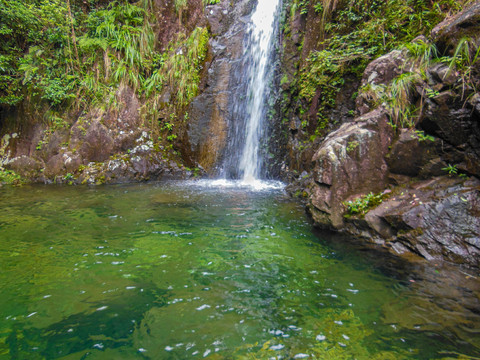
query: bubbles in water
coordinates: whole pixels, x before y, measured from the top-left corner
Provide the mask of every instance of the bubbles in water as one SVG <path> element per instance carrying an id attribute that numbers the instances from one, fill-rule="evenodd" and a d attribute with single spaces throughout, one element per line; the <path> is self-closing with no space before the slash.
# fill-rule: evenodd
<path id="1" fill-rule="evenodd" d="M 205 189 L 221 189 L 236 190 L 234 189 L 262 192 L 260 191 L 282 190 L 285 188 L 285 184 L 279 181 L 268 180 L 250 179 L 249 181 L 239 180 L 216 179 L 214 180 L 208 180 L 188 181 L 187 184 L 192 187 L 196 188 Z"/>

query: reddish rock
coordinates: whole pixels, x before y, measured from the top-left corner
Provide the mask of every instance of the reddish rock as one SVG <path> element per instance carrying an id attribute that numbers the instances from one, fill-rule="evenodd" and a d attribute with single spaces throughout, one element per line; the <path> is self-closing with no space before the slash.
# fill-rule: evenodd
<path id="1" fill-rule="evenodd" d="M 404 72 L 404 66 L 406 62 L 405 54 L 398 50 L 395 50 L 371 62 L 365 70 L 362 78 L 361 87 L 366 87 L 369 83 L 373 92 L 376 85 L 386 85 L 398 76 Z M 372 103 L 376 102 L 371 100 L 369 92 L 361 92 L 356 100 L 356 107 L 357 111 L 361 116 L 372 110 Z"/>
<path id="2" fill-rule="evenodd" d="M 41 169 L 45 166 L 42 160 L 36 159 L 32 157 L 23 155 L 12 159 L 4 166 L 8 169 L 12 170 L 16 173 L 25 178 L 30 179 L 35 179 L 41 177 Z"/>
<path id="3" fill-rule="evenodd" d="M 414 129 L 401 129 L 400 134 L 395 142 L 391 145 L 391 150 L 387 156 L 387 162 L 391 173 L 413 177 L 421 176 L 423 177 L 436 176 L 444 174 L 440 167 L 446 167 L 446 163 L 440 160 L 440 166 L 432 166 L 434 160 L 439 159 L 438 152 L 442 145 L 441 141 L 432 137 L 422 140 Z"/>
<path id="4" fill-rule="evenodd" d="M 465 182 L 458 178 L 439 178 L 415 183 L 392 196 L 376 208 L 368 212 L 363 219 L 355 218 L 347 220 L 346 231 L 361 237 L 368 242 L 382 243 L 393 252 L 398 254 L 413 252 L 429 260 L 447 260 L 451 262 L 468 264 L 476 267 L 480 267 L 480 223 L 478 219 L 480 215 L 480 181 L 475 179 Z"/>
<path id="5" fill-rule="evenodd" d="M 109 132 L 107 128 L 98 121 L 93 121 L 89 128 L 86 131 L 83 143 L 80 148 L 79 152 L 85 160 L 90 161 L 100 162 L 105 160 L 109 158 L 113 153 L 114 141 Z"/>
<path id="6" fill-rule="evenodd" d="M 308 208 L 313 217 L 316 225 L 322 228 L 339 229 L 343 226 L 344 207 L 342 203 L 352 195 L 371 192 L 377 192 L 383 190 L 388 182 L 388 168 L 385 158 L 393 137 L 392 129 L 388 123 L 388 119 L 383 109 L 378 109 L 355 120 L 355 122 L 342 125 L 339 130 L 332 133 L 327 137 L 313 157 L 315 165 L 311 187 Z"/>

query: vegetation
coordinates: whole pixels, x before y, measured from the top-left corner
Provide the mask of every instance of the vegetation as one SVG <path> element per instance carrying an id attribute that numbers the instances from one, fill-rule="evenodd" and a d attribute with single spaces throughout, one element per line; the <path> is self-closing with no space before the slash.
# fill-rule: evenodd
<path id="1" fill-rule="evenodd" d="M 370 193 L 360 197 L 352 201 L 348 201 L 344 203 L 346 210 L 347 215 L 351 216 L 354 215 L 359 215 L 363 216 L 371 209 L 381 204 L 385 198 L 387 194 L 383 193 L 376 194 Z"/>
<path id="2" fill-rule="evenodd" d="M 16 138 L 18 135 L 15 133 L 10 135 L 8 134 L 4 135 L 0 140 L 0 184 L 9 184 L 18 185 L 24 183 L 24 179 L 22 179 L 20 175 L 16 174 L 14 171 L 5 169 L 4 166 L 5 166 L 9 156 L 9 150 L 7 149 L 9 142 L 11 138 Z"/>
<path id="3" fill-rule="evenodd" d="M 449 175 L 456 175 L 458 172 L 457 165 L 454 165 L 448 164 L 447 167 L 441 169 L 444 171 L 448 172 Z"/>
<path id="4" fill-rule="evenodd" d="M 329 126 L 328 112 L 336 106 L 337 95 L 344 86 L 348 78 L 360 78 L 366 66 L 371 60 L 396 48 L 406 48 L 418 64 L 424 66 L 438 55 L 434 47 L 424 42 L 409 43 L 418 35 L 430 33 L 431 29 L 449 14 L 460 11 L 468 1 L 442 0 L 409 0 L 405 1 L 391 0 L 386 1 L 366 0 L 293 0 L 290 6 L 290 23 L 285 23 L 284 32 L 289 37 L 294 16 L 314 17 L 320 17 L 319 41 L 312 49 L 302 49 L 304 54 L 299 66 L 297 81 L 292 82 L 289 91 L 297 97 L 296 111 L 305 118 L 306 111 L 301 110 L 311 107 L 313 99 L 317 97 L 317 124 L 309 127 L 311 133 L 314 128 L 318 133 Z M 388 91 L 393 117 L 407 127 L 410 109 L 406 107 L 404 99 L 409 96 L 412 87 L 417 80 L 417 74 L 407 74 L 396 80 Z M 284 104 L 285 107 L 292 107 L 292 104 Z"/>
<path id="5" fill-rule="evenodd" d="M 155 20 L 151 1 L 146 0 L 133 3 L 123 0 L 109 2 L 94 0 L 88 2 L 55 0 L 0 0 L 0 32 L 2 36 L 0 43 L 0 107 L 6 109 L 27 107 L 42 115 L 54 113 L 58 117 L 72 109 L 86 111 L 93 107 L 112 107 L 118 103 L 118 90 L 125 86 L 131 87 L 146 104 L 143 114 L 153 128 L 159 128 L 156 119 L 161 103 L 161 93 L 168 90 L 172 95 L 168 102 L 168 112 L 179 112 L 197 94 L 201 67 L 206 56 L 209 34 L 206 28 L 196 28 L 190 35 L 180 31 L 163 52 L 158 51 L 157 43 L 152 26 Z M 175 7 L 179 13 L 186 8 L 186 0 L 175 0 Z M 50 124 L 49 116 L 43 118 Z M 210 0 L 205 5 L 217 2 Z"/>

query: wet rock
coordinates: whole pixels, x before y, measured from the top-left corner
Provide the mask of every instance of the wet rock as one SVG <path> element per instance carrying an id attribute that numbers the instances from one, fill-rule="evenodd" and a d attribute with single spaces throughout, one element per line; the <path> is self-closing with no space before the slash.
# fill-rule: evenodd
<path id="1" fill-rule="evenodd" d="M 475 108 L 464 106 L 465 102 L 457 95 L 449 91 L 438 95 L 436 98 L 426 100 L 424 115 L 418 125 L 421 128 L 427 133 L 439 138 L 444 142 L 438 152 L 445 161 L 452 164 L 463 163 L 466 172 L 480 176 L 480 116 L 475 112 Z"/>
<path id="2" fill-rule="evenodd" d="M 77 171 L 82 164 L 83 160 L 80 154 L 75 154 L 71 152 L 67 152 L 63 154 L 63 160 L 65 165 L 65 169 L 67 173 L 73 173 Z"/>
<path id="3" fill-rule="evenodd" d="M 385 55 L 380 57 L 369 64 L 365 70 L 362 79 L 362 86 L 368 83 L 377 85 L 382 84 L 386 84 L 390 82 L 402 73 L 402 65 L 404 65 L 406 61 L 405 55 L 399 50 L 395 50 Z"/>
<path id="4" fill-rule="evenodd" d="M 406 62 L 405 54 L 398 50 L 395 50 L 371 62 L 365 70 L 362 78 L 361 87 L 364 87 L 368 85 L 373 89 L 377 86 L 381 85 L 385 85 L 404 72 L 404 66 Z M 372 110 L 372 101 L 369 97 L 368 92 L 361 92 L 356 100 L 356 107 L 357 111 L 361 116 Z"/>
<path id="5" fill-rule="evenodd" d="M 83 158 L 89 161 L 101 162 L 107 159 L 112 155 L 114 146 L 114 140 L 110 135 L 108 129 L 97 120 L 94 120 L 91 124 L 86 131 L 83 141 L 83 143 L 80 148 L 79 151 Z"/>
<path id="6" fill-rule="evenodd" d="M 233 96 L 237 96 L 236 90 L 240 82 L 242 61 L 241 60 L 244 55 L 244 40 L 247 28 L 247 15 L 253 10 L 254 2 L 250 0 L 244 0 L 231 3 L 224 1 L 206 8 L 206 14 L 212 33 L 220 34 L 210 41 L 213 57 L 208 69 L 204 92 L 195 98 L 187 110 L 190 117 L 184 142 L 189 144 L 182 149 L 188 156 L 210 173 L 214 172 L 223 154 L 227 142 L 229 122 L 235 121 L 232 111 Z"/>
<path id="7" fill-rule="evenodd" d="M 68 143 L 69 135 L 70 130 L 66 128 L 55 130 L 51 135 L 43 136 L 41 145 L 39 145 L 41 148 L 40 153 L 43 159 L 46 161 L 52 157 L 60 153 L 63 146 Z"/>
<path id="8" fill-rule="evenodd" d="M 473 95 L 468 101 L 470 105 L 474 110 L 475 115 L 478 117 L 480 117 L 480 93 L 477 93 Z"/>
<path id="9" fill-rule="evenodd" d="M 65 172 L 65 166 L 62 154 L 58 154 L 51 157 L 50 158 L 47 162 L 45 168 L 45 175 L 49 178 L 53 178 Z"/>
<path id="10" fill-rule="evenodd" d="M 422 139 L 416 131 L 412 129 L 401 129 L 397 140 L 392 144 L 390 153 L 386 157 L 390 172 L 411 177 L 418 177 L 422 172 L 422 177 L 435 176 L 442 175 L 444 172 L 439 168 L 431 163 L 434 159 L 438 159 L 437 151 L 437 147 L 441 147 L 441 141 L 428 138 Z M 440 166 L 445 167 L 445 163 L 440 161 Z"/>
<path id="11" fill-rule="evenodd" d="M 435 81 L 442 84 L 440 91 L 444 90 L 446 86 L 447 87 L 451 87 L 459 81 L 458 73 L 454 70 L 450 68 L 447 64 L 443 63 L 434 64 L 434 65 L 428 69 L 428 73 L 432 76 Z"/>

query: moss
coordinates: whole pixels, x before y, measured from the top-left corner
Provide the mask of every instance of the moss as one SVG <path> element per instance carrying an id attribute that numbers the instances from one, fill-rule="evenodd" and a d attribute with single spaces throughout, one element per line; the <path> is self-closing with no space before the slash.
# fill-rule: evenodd
<path id="1" fill-rule="evenodd" d="M 21 185 L 27 183 L 26 179 L 24 179 L 19 175 L 12 170 L 5 170 L 1 168 L 0 169 L 0 184 L 11 185 Z"/>

